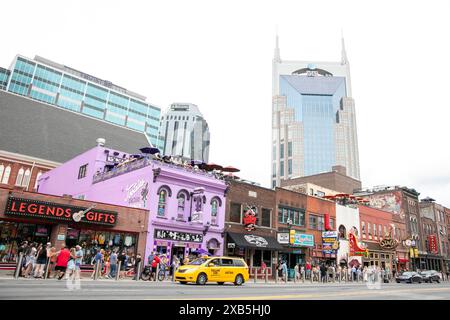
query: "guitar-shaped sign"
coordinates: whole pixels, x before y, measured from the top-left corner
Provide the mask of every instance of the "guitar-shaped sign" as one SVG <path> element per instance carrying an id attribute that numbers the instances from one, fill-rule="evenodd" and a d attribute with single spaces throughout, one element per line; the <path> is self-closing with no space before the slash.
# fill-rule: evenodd
<path id="1" fill-rule="evenodd" d="M 91 210 L 96 207 L 96 205 L 92 205 L 92 206 L 83 211 L 83 210 L 76 212 L 72 215 L 72 219 L 76 222 L 80 222 L 81 220 L 85 215 L 85 214 Z"/>

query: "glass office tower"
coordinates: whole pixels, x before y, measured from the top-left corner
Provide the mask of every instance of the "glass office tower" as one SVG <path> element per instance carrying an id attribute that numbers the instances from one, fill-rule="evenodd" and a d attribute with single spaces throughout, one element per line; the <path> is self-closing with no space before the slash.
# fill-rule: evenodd
<path id="1" fill-rule="evenodd" d="M 7 86 L 9 78 L 10 72 L 8 69 L 5 69 L 0 67 L 0 89 L 5 90 Z"/>
<path id="2" fill-rule="evenodd" d="M 158 140 L 160 109 L 146 102 L 145 97 L 113 84 L 109 82 L 38 56 L 32 59 L 17 55 L 9 69 L 10 74 L 5 87 L 2 87 L 3 70 L 0 70 L 0 88 L 18 94 L 92 117 L 136 130 L 145 133 L 151 143 L 161 149 L 163 144 Z"/>
<path id="3" fill-rule="evenodd" d="M 359 162 L 354 101 L 351 97 L 350 72 L 344 46 L 341 62 L 319 62 L 315 63 L 303 61 L 281 61 L 277 38 L 277 42 L 273 64 L 273 94 L 272 117 L 272 170 L 271 183 L 272 187 L 280 186 L 280 181 L 332 171 L 333 166 L 340 165 L 345 167 L 348 176 L 359 180 Z"/>

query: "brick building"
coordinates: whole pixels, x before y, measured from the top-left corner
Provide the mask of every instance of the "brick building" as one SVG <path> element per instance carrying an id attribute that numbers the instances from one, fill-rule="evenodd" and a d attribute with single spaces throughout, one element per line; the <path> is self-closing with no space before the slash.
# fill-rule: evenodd
<path id="1" fill-rule="evenodd" d="M 373 265 L 382 267 L 386 270 L 393 270 L 394 264 L 393 264 L 396 248 L 398 244 L 392 237 L 392 225 L 393 221 L 391 212 L 384 211 L 379 209 L 361 205 L 359 208 L 360 221 L 361 239 L 367 246 L 369 253 L 369 257 L 363 257 L 363 265 L 368 266 Z"/>
<path id="2" fill-rule="evenodd" d="M 238 256 L 244 258 L 251 269 L 257 268 L 257 272 L 261 273 L 261 267 L 263 262 L 268 268 L 270 277 L 274 274 L 276 264 L 278 257 L 278 250 L 283 248 L 277 241 L 277 225 L 276 196 L 275 191 L 247 183 L 230 180 L 226 198 L 225 230 L 226 236 L 225 254 L 232 256 Z M 245 225 L 246 219 L 246 213 L 248 213 L 250 208 L 256 213 L 256 221 L 253 226 Z"/>
<path id="3" fill-rule="evenodd" d="M 305 188 L 305 183 L 310 183 L 332 190 L 342 193 L 352 194 L 356 190 L 361 190 L 361 182 L 357 180 L 346 175 L 346 171 L 345 167 L 341 166 L 334 166 L 333 171 L 307 176 L 302 177 L 292 178 L 288 180 L 281 180 L 280 187 L 299 188 Z M 307 188 L 305 193 L 310 194 Z"/>
<path id="4" fill-rule="evenodd" d="M 297 263 L 303 264 L 307 261 L 317 264 L 321 262 L 335 262 L 336 256 L 324 254 L 322 246 L 322 233 L 325 229 L 327 220 L 332 230 L 335 230 L 336 225 L 335 203 L 331 201 L 281 188 L 276 188 L 277 220 L 277 227 L 280 233 L 286 235 L 290 236 L 289 241 L 284 243 L 284 248 L 279 254 L 281 259 L 287 261 L 291 274 L 294 267 Z"/>
<path id="5" fill-rule="evenodd" d="M 105 204 L 103 203 L 50 195 L 1 187 L 0 192 L 0 243 L 1 247 L 0 256 L 0 261 L 3 267 L 9 263 L 15 263 L 17 259 L 17 250 L 22 241 L 45 243 L 50 242 L 59 250 L 64 242 L 70 247 L 80 244 L 84 250 L 83 268 L 90 268 L 92 259 L 98 249 L 108 249 L 125 250 L 130 254 L 143 253 L 145 249 L 148 220 L 148 210 Z M 79 211 L 85 211 L 85 215 L 77 219 Z"/>

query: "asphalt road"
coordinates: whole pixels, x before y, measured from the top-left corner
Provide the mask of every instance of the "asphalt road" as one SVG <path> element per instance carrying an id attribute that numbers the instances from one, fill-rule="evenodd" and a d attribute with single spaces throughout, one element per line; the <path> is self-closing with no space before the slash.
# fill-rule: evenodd
<path id="1" fill-rule="evenodd" d="M 248 300 L 281 299 L 346 300 L 356 299 L 361 300 L 439 300 L 443 299 L 450 300 L 450 281 L 438 284 L 398 284 L 394 283 L 382 284 L 380 288 L 369 288 L 366 284 L 358 283 L 324 284 L 296 283 L 281 284 L 247 283 L 239 288 L 231 284 L 227 285 L 208 284 L 204 286 L 190 285 L 184 285 L 168 282 L 149 282 L 124 280 L 117 282 L 113 280 L 81 280 L 79 288 L 69 285 L 65 282 L 52 279 L 46 280 L 24 279 L 0 279 L 0 300 L 23 299 L 46 299 L 55 300 L 62 299 L 149 300 L 187 299 L 192 300 L 238 299 Z"/>

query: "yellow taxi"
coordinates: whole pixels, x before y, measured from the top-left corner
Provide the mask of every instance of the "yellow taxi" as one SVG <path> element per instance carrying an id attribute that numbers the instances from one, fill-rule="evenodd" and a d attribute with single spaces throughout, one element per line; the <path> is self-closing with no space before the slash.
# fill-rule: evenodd
<path id="1" fill-rule="evenodd" d="M 226 282 L 231 282 L 237 285 L 241 285 L 249 279 L 249 274 L 248 267 L 244 260 L 240 258 L 228 257 L 203 257 L 194 260 L 186 265 L 180 266 L 175 273 L 175 281 L 179 281 L 181 284 L 185 284 L 189 282 L 193 282 L 203 286 L 207 282 L 217 282 L 220 286 Z"/>

